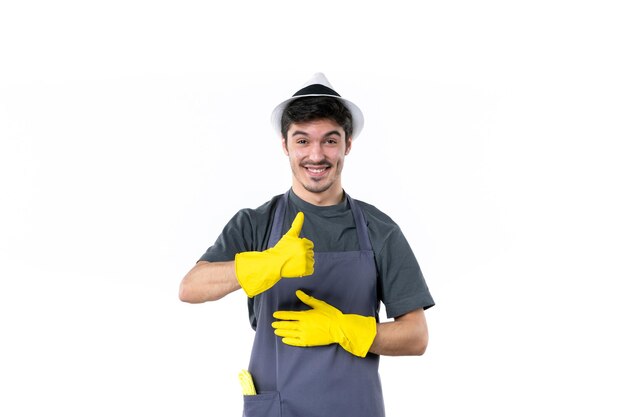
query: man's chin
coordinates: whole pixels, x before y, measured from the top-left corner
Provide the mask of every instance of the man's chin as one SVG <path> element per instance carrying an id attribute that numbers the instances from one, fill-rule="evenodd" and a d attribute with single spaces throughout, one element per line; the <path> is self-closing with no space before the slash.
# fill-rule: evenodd
<path id="1" fill-rule="evenodd" d="M 306 191 L 317 194 L 325 192 L 331 187 L 331 184 L 305 184 L 304 187 Z"/>

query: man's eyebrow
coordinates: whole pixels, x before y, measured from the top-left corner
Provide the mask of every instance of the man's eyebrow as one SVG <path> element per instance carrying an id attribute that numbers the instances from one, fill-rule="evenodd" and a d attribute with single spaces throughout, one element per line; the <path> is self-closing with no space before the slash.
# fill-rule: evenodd
<path id="1" fill-rule="evenodd" d="M 297 134 L 308 136 L 308 133 L 304 131 L 301 131 L 297 130 L 292 133 L 292 136 L 299 135 Z"/>
<path id="2" fill-rule="evenodd" d="M 341 133 L 335 129 L 324 134 L 323 137 L 326 137 L 334 135 L 341 136 Z M 306 131 L 302 131 L 298 130 L 296 131 L 295 131 L 290 135 L 294 136 L 299 135 L 309 136 L 309 135 Z"/>

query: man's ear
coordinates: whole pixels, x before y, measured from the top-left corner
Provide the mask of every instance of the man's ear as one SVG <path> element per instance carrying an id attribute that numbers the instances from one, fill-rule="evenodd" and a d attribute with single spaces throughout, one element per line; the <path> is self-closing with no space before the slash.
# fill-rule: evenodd
<path id="1" fill-rule="evenodd" d="M 288 156 L 289 154 L 287 146 L 287 139 L 283 137 L 281 137 L 281 141 L 283 150 L 285 154 L 286 155 Z"/>
<path id="2" fill-rule="evenodd" d="M 345 155 L 348 155 L 351 149 L 352 143 L 352 137 L 349 137 L 346 141 L 346 146 Z"/>

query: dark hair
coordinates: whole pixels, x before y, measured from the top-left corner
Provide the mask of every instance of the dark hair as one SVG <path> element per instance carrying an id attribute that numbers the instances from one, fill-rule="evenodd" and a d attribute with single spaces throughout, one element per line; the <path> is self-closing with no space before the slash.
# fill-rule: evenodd
<path id="1" fill-rule="evenodd" d="M 281 120 L 281 131 L 283 139 L 287 139 L 287 133 L 292 123 L 297 123 L 308 122 L 321 119 L 328 119 L 332 120 L 341 126 L 345 132 L 346 140 L 352 136 L 353 130 L 352 115 L 345 105 L 339 100 L 335 98 L 326 96 L 310 96 L 296 99 L 289 103 L 283 112 Z"/>

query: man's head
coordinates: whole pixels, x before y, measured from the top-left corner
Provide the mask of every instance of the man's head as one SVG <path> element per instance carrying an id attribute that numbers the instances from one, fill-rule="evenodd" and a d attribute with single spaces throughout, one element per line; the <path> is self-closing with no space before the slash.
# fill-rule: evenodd
<path id="1" fill-rule="evenodd" d="M 284 142 L 286 140 L 289 129 L 294 122 L 298 124 L 325 119 L 333 121 L 343 128 L 346 140 L 351 139 L 353 132 L 353 121 L 351 113 L 341 101 L 335 98 L 326 96 L 311 96 L 299 98 L 290 102 L 282 113 L 281 122 L 281 134 Z"/>
<path id="2" fill-rule="evenodd" d="M 275 107 L 271 115 L 271 123 L 276 132 L 284 139 L 290 123 L 307 120 L 319 120 L 326 119 L 335 121 L 343 127 L 347 138 L 356 139 L 363 128 L 364 122 L 363 114 L 358 106 L 348 99 L 341 97 L 322 73 L 316 73 L 292 96 L 284 100 Z M 333 99 L 329 101 L 324 98 Z"/>
<path id="3" fill-rule="evenodd" d="M 281 134 L 283 150 L 289 158 L 293 176 L 292 188 L 299 197 L 312 204 L 324 206 L 338 203 L 343 196 L 341 177 L 345 157 L 350 152 L 352 143 L 363 127 L 363 115 L 359 107 L 336 92 L 323 74 L 318 73 L 291 97 L 280 103 L 272 112 L 271 121 L 275 130 Z"/>

